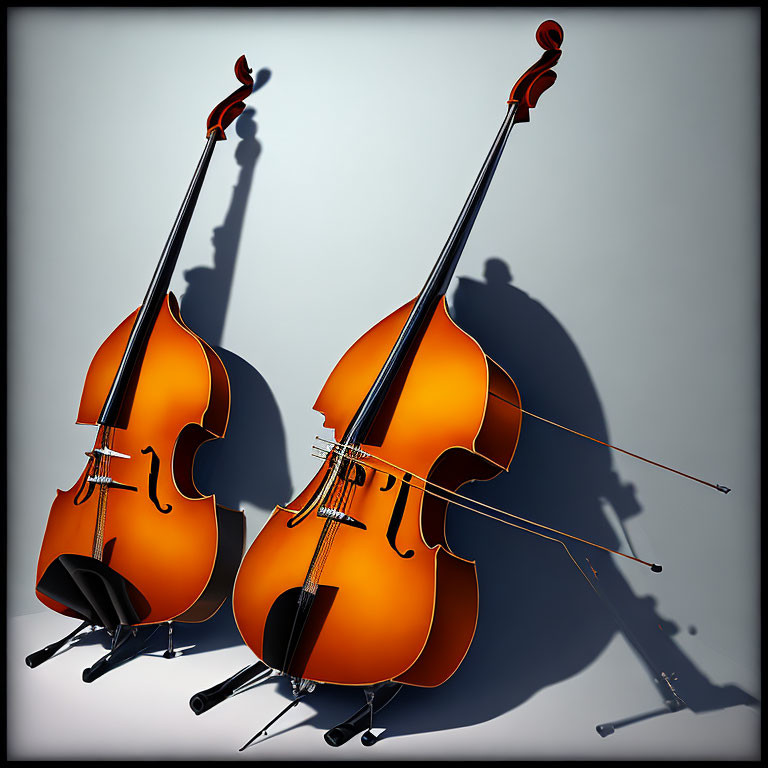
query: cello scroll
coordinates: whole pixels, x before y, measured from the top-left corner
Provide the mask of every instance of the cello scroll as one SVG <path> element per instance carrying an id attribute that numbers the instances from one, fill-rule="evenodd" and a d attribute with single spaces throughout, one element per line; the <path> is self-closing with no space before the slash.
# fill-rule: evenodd
<path id="1" fill-rule="evenodd" d="M 226 140 L 225 130 L 245 109 L 244 99 L 252 93 L 254 86 L 254 81 L 251 75 L 252 69 L 248 67 L 246 58 L 244 54 L 236 60 L 234 71 L 237 78 L 243 85 L 223 100 L 213 109 L 208 118 L 207 125 L 206 138 L 210 137 L 212 133 L 217 132 L 217 140 Z"/>
<path id="2" fill-rule="evenodd" d="M 536 106 L 538 99 L 544 91 L 553 85 L 558 75 L 550 69 L 557 64 L 562 53 L 560 49 L 563 39 L 563 28 L 553 20 L 546 20 L 540 25 L 536 33 L 536 40 L 545 51 L 541 58 L 520 77 L 511 91 L 508 104 L 517 106 L 514 123 L 529 122 L 529 110 Z"/>

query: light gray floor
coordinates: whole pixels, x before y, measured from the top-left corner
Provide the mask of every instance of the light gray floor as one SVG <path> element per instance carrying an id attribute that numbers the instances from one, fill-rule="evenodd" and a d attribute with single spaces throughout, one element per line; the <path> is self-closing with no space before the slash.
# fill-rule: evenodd
<path id="1" fill-rule="evenodd" d="M 162 640 L 146 655 L 140 656 L 87 685 L 80 680 L 81 671 L 107 650 L 96 644 L 76 644 L 34 669 L 26 668 L 24 656 L 75 627 L 73 621 L 49 612 L 16 617 L 9 623 L 8 666 L 8 757 L 12 759 L 112 759 L 389 760 L 608 759 L 751 760 L 759 756 L 760 714 L 755 707 L 739 706 L 702 714 L 680 711 L 627 726 L 602 739 L 595 731 L 595 725 L 660 708 L 660 698 L 632 652 L 618 636 L 598 659 L 578 675 L 540 691 L 525 704 L 494 719 L 469 727 L 442 730 L 436 722 L 432 731 L 399 735 L 386 727 L 398 723 L 397 708 L 406 706 L 410 691 L 401 692 L 377 719 L 382 740 L 371 748 L 362 747 L 358 736 L 336 750 L 324 742 L 323 733 L 364 703 L 360 690 L 321 690 L 292 709 L 269 733 L 240 754 L 237 750 L 290 700 L 282 681 L 270 681 L 236 696 L 198 717 L 188 707 L 188 698 L 253 662 L 254 658 L 243 644 L 198 654 L 183 640 L 195 634 L 185 627 L 176 630 L 181 655 L 173 659 L 162 658 Z M 438 688 L 429 694 L 438 700 L 442 693 Z"/>

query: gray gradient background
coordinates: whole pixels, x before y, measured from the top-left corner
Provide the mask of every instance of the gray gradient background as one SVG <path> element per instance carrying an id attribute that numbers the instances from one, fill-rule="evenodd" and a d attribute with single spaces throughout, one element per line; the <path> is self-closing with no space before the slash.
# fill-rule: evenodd
<path id="1" fill-rule="evenodd" d="M 19 702 L 9 722 L 9 745 L 15 756 L 106 754 L 74 746 L 89 706 L 113 684 L 124 702 L 131 702 L 130 676 L 85 687 L 65 657 L 29 672 L 13 655 L 40 647 L 70 626 L 60 622 L 46 635 L 19 636 L 42 609 L 33 592 L 37 556 L 54 490 L 73 484 L 95 430 L 74 424 L 85 372 L 98 344 L 140 302 L 204 142 L 204 121 L 214 102 L 236 87 L 231 65 L 244 52 L 255 72 L 266 66 L 273 76 L 251 99 L 262 149 L 252 182 L 221 345 L 256 368 L 273 396 L 284 433 L 288 493 L 302 489 L 318 467 L 308 450 L 323 421 L 310 407 L 336 360 L 361 333 L 417 292 L 443 243 L 501 120 L 510 86 L 541 52 L 532 37 L 543 18 L 557 18 L 566 32 L 558 80 L 533 112 L 532 123 L 514 130 L 456 275 L 482 281 L 485 261 L 494 256 L 509 264 L 514 284 L 548 309 L 570 336 L 590 371 L 613 442 L 735 489 L 728 497 L 617 454 L 613 464 L 624 481 L 634 483 L 643 510 L 626 524 L 640 555 L 665 565 L 661 577 L 624 561 L 617 565 L 636 594 L 655 596 L 658 611 L 682 627 L 674 642 L 717 685 L 732 683 L 759 698 L 759 12 L 754 9 L 542 9 L 518 10 L 13 10 L 9 11 L 8 502 L 9 693 Z M 740 707 L 698 715 L 687 711 L 628 727 L 603 741 L 593 724 L 659 706 L 639 664 L 620 637 L 585 669 L 500 717 L 468 727 L 391 739 L 364 753 L 365 758 L 686 757 L 756 758 L 759 754 L 759 711 Z M 250 693 L 248 715 L 226 739 L 203 718 L 159 727 L 138 751 L 116 739 L 110 756 L 228 757 L 282 702 Z M 237 172 L 235 127 L 217 148 L 171 286 L 179 297 L 186 291 L 185 270 L 212 265 L 211 233 L 223 223 Z M 268 742 L 256 757 L 342 759 L 362 756 L 358 741 L 345 752 L 327 749 L 317 729 L 304 728 Z M 33 733 L 34 696 L 71 683 L 81 704 L 68 706 L 55 741 Z M 249 662 L 242 646 L 234 666 L 200 653 L 193 676 L 161 681 L 178 687 L 180 700 Z M 251 541 L 279 498 L 242 498 Z"/>

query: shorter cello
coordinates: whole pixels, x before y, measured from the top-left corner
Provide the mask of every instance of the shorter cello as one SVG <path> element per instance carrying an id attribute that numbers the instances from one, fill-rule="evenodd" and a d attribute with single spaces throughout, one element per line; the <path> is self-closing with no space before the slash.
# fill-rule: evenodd
<path id="1" fill-rule="evenodd" d="M 185 325 L 169 285 L 215 145 L 226 138 L 225 128 L 246 108 L 242 100 L 252 92 L 253 80 L 244 55 L 235 63 L 235 75 L 242 85 L 214 108 L 208 119 L 205 147 L 141 306 L 121 323 L 100 347 L 88 368 L 76 423 L 97 426 L 96 440 L 81 476 L 68 491 L 58 491 L 48 517 L 37 568 L 36 595 L 45 606 L 83 622 L 71 635 L 26 658 L 30 668 L 42 663 L 87 625 L 104 627 L 112 637 L 113 651 L 84 672 L 83 679 L 89 682 L 126 657 L 127 641 L 137 634 L 137 627 L 168 623 L 170 657 L 172 652 L 172 621 L 203 622 L 212 616 L 230 593 L 245 541 L 243 512 L 226 509 L 198 490 L 193 479 L 193 460 L 201 443 L 224 435 L 229 415 L 229 380 L 224 366 L 212 348 Z"/>

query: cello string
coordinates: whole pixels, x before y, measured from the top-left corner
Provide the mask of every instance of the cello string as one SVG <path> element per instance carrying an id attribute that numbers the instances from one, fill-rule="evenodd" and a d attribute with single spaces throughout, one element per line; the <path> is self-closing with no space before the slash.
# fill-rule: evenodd
<path id="1" fill-rule="evenodd" d="M 319 579 L 330 549 L 335 538 L 336 530 L 339 525 L 337 521 L 329 520 L 329 525 L 324 527 L 322 534 L 323 540 L 317 555 L 313 562 L 308 575 L 308 585 L 310 586 L 312 595 L 314 595 L 319 585 Z"/>
<path id="2" fill-rule="evenodd" d="M 317 554 L 312 563 L 307 578 L 307 584 L 312 588 L 313 592 L 319 583 L 320 576 L 323 570 L 336 536 L 340 524 L 332 519 L 328 521 L 332 524 L 324 526 L 321 535 L 322 539 L 319 545 Z M 339 484 L 338 478 L 329 496 L 318 506 L 322 506 L 326 504 L 332 508 L 342 509 L 346 504 L 350 491 L 354 491 L 354 486 L 345 479 Z M 336 457 L 339 463 L 343 460 L 338 453 Z"/>
<path id="3" fill-rule="evenodd" d="M 324 524 L 308 569 L 300 595 L 299 602 L 299 610 L 302 610 L 312 598 L 316 590 L 316 585 L 313 575 L 316 563 L 327 543 L 327 538 L 326 534 L 330 531 L 332 519 L 327 518 Z M 320 496 L 316 506 L 319 507 L 323 506 L 328 498 L 332 499 L 337 487 L 335 482 L 336 476 L 335 472 L 329 488 L 327 483 Z M 331 463 L 336 467 L 341 460 L 341 456 L 337 455 L 332 458 Z"/>
<path id="4" fill-rule="evenodd" d="M 481 514 L 478 510 L 466 506 L 455 500 L 457 499 L 484 507 L 494 512 L 517 519 L 529 524 L 581 542 L 594 547 L 607 551 L 650 567 L 658 569 L 657 565 L 633 556 L 629 555 L 565 532 L 525 518 L 465 496 L 438 485 L 393 463 L 369 453 L 368 456 L 382 462 L 425 483 L 424 487 L 418 486 L 411 483 L 406 483 L 411 487 L 424 493 L 443 498 L 428 487 L 435 488 L 454 498 L 443 499 Z M 360 459 L 356 459 L 357 462 L 370 467 L 375 471 L 376 467 Z M 318 437 L 317 439 L 335 446 L 340 444 Z"/>
<path id="5" fill-rule="evenodd" d="M 727 494 L 731 489 L 725 486 L 709 482 L 681 471 L 631 452 L 572 429 L 533 413 L 523 408 L 519 405 L 506 399 L 495 393 L 489 391 L 489 394 L 506 403 L 520 410 L 522 413 L 571 433 L 610 448 L 655 466 L 677 474 Z"/>
<path id="6" fill-rule="evenodd" d="M 305 589 L 308 585 L 313 596 L 319 583 L 319 576 L 322 569 L 322 565 L 318 566 L 319 563 L 324 564 L 328 551 L 335 536 L 335 525 L 336 521 L 331 518 L 327 518 L 323 526 L 313 559 L 312 559 L 305 584 Z M 338 484 L 335 483 L 328 498 L 322 500 L 318 506 L 323 506 L 326 504 L 333 505 L 334 496 L 338 493 Z M 305 603 L 312 598 L 307 597 Z"/>
<path id="7" fill-rule="evenodd" d="M 94 535 L 92 554 L 95 559 L 101 560 L 103 555 L 104 532 L 106 512 L 108 487 L 104 484 L 99 482 L 99 493 L 97 499 L 97 512 L 96 529 Z M 96 475 L 108 476 L 110 459 L 109 454 L 101 454 L 96 464 Z M 101 448 L 109 448 L 110 439 L 110 427 L 104 426 L 102 430 L 101 439 Z"/>
<path id="8" fill-rule="evenodd" d="M 299 605 L 301 609 L 311 600 L 314 593 L 314 582 L 311 577 L 321 550 L 324 545 L 326 540 L 325 536 L 327 531 L 330 529 L 330 525 L 333 521 L 330 519 L 326 519 L 308 569 L 300 596 Z"/>
<path id="9" fill-rule="evenodd" d="M 314 569 L 315 577 L 315 581 L 319 584 L 320 576 L 323 570 L 333 544 L 335 540 L 336 534 L 341 524 L 337 521 L 333 520 L 334 525 L 329 527 L 325 540 Z M 330 499 L 331 507 L 341 510 L 346 504 L 346 499 L 349 495 L 352 484 L 344 479 L 340 493 L 336 494 L 338 498 L 335 504 L 333 504 L 333 499 Z"/>
<path id="10" fill-rule="evenodd" d="M 109 488 L 108 484 L 101 484 L 99 502 L 99 529 L 98 533 L 99 543 L 99 548 L 98 559 L 102 560 L 103 556 L 104 538 Z M 102 475 L 109 476 L 110 470 L 111 458 L 108 453 L 104 458 L 104 469 Z M 106 427 L 104 436 L 105 448 L 109 449 L 110 443 L 111 432 L 110 428 Z"/>

